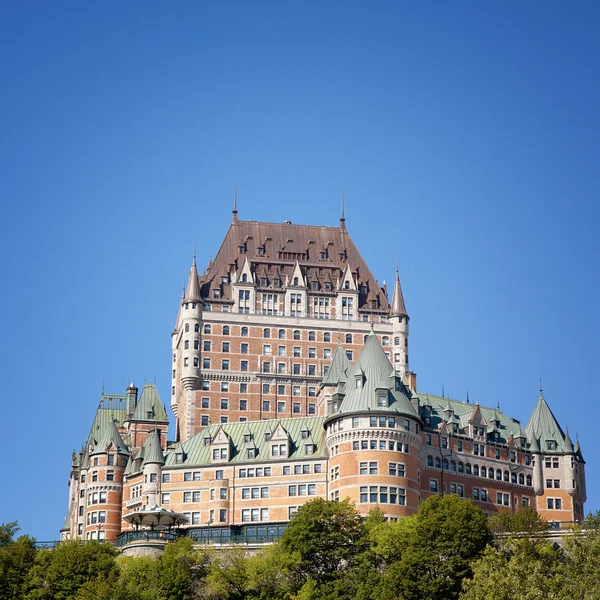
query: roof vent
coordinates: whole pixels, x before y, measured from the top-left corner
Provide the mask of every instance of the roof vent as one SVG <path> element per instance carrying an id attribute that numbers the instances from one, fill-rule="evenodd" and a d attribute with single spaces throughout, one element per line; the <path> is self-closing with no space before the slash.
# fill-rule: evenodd
<path id="1" fill-rule="evenodd" d="M 292 221 L 290 220 L 285 220 L 284 223 L 286 225 L 291 225 L 292 223 Z"/>

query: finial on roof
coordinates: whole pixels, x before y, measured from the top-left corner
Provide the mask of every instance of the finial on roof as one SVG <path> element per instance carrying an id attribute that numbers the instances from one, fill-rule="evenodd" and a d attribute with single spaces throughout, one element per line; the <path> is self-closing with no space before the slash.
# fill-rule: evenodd
<path id="1" fill-rule="evenodd" d="M 539 388 L 540 393 L 541 395 L 543 391 L 542 380 L 540 377 L 540 390 Z"/>
<path id="2" fill-rule="evenodd" d="M 105 391 L 105 379 L 103 375 L 102 380 L 102 395 L 104 395 Z"/>
<path id="3" fill-rule="evenodd" d="M 196 265 L 196 240 L 194 240 L 193 260 L 193 265 Z"/>
<path id="4" fill-rule="evenodd" d="M 466 402 L 469 403 L 470 403 L 469 395 L 469 391 L 467 389 L 466 396 Z"/>
<path id="5" fill-rule="evenodd" d="M 500 410 L 500 403 L 498 400 L 497 405 L 497 410 Z"/>
<path id="6" fill-rule="evenodd" d="M 237 225 L 238 221 L 237 200 L 237 182 L 234 182 L 234 202 L 232 214 L 232 223 Z"/>
<path id="7" fill-rule="evenodd" d="M 346 232 L 345 219 L 345 205 L 344 190 L 342 187 L 341 206 L 340 228 L 341 232 Z"/>
<path id="8" fill-rule="evenodd" d="M 446 397 L 445 396 L 445 393 L 444 386 L 442 383 L 442 398 Z"/>

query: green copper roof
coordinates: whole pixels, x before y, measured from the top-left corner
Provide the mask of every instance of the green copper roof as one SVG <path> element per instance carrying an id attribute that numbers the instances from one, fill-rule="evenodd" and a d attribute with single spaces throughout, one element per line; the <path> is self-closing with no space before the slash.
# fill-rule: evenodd
<path id="1" fill-rule="evenodd" d="M 120 434 L 117 426 L 117 422 L 113 420 L 101 431 L 99 440 L 93 449 L 91 455 L 103 453 L 107 451 L 112 445 L 118 453 L 129 455 L 129 451 Z"/>
<path id="2" fill-rule="evenodd" d="M 341 383 L 346 383 L 348 378 L 348 374 L 351 368 L 350 362 L 345 352 L 340 343 L 338 343 L 334 353 L 334 355 L 328 371 L 322 382 L 322 386 L 335 386 Z"/>
<path id="3" fill-rule="evenodd" d="M 157 430 L 152 430 L 148 435 L 143 446 L 143 465 L 150 464 L 164 464 L 164 457 L 160 441 L 160 437 Z"/>
<path id="4" fill-rule="evenodd" d="M 573 452 L 573 448 L 571 443 L 565 441 L 565 434 L 556 419 L 540 391 L 540 396 L 527 425 L 526 429 L 527 435 L 530 441 L 535 438 L 539 440 L 542 452 Z M 555 449 L 549 449 L 547 442 L 555 442 Z"/>
<path id="5" fill-rule="evenodd" d="M 460 433 L 465 433 L 475 412 L 479 411 L 489 434 L 498 430 L 501 442 L 505 443 L 511 435 L 515 438 L 526 437 L 525 431 L 518 421 L 506 415 L 496 408 L 491 408 L 425 393 L 417 392 L 420 399 L 420 410 L 422 418 L 428 417 L 431 421 L 427 428 L 438 429 L 443 420 L 450 424 L 457 423 Z M 449 420 L 445 412 L 450 409 L 453 415 Z M 499 426 L 495 427 L 493 421 L 499 421 Z"/>
<path id="6" fill-rule="evenodd" d="M 127 399 L 125 395 L 108 395 L 102 394 L 92 426 L 86 442 L 86 447 L 94 446 L 98 441 L 102 430 L 116 419 L 118 426 L 122 426 L 124 420 L 126 415 Z"/>
<path id="7" fill-rule="evenodd" d="M 137 403 L 133 416 L 133 420 L 142 421 L 154 421 L 164 423 L 168 423 L 168 417 L 159 396 L 156 386 L 152 384 L 146 384 Z"/>
<path id="8" fill-rule="evenodd" d="M 323 417 L 308 417 L 304 419 L 292 418 L 288 419 L 225 423 L 212 425 L 204 429 L 199 433 L 168 453 L 165 460 L 165 466 L 176 466 L 175 454 L 184 452 L 184 466 L 198 466 L 211 464 L 212 448 L 210 444 L 206 445 L 203 438 L 210 436 L 213 441 L 219 430 L 223 431 L 230 440 L 230 462 L 251 464 L 252 460 L 259 462 L 271 460 L 270 441 L 266 438 L 267 433 L 274 434 L 279 425 L 286 431 L 290 441 L 288 460 L 293 460 L 326 457 L 326 449 L 324 440 Z M 246 451 L 248 447 L 244 439 L 244 435 L 250 433 L 256 449 L 256 458 L 248 460 Z M 306 455 L 305 450 L 306 443 L 310 443 L 310 439 L 302 438 L 302 428 L 308 429 L 308 435 L 315 447 L 312 455 Z"/>
<path id="9" fill-rule="evenodd" d="M 345 389 L 346 394 L 337 411 L 329 419 L 344 414 L 371 411 L 390 413 L 398 413 L 418 417 L 417 413 L 410 400 L 410 393 L 405 387 L 385 353 L 376 336 L 372 330 L 367 337 L 360 354 L 354 366 L 350 371 Z M 378 397 L 384 393 L 386 406 L 380 406 Z"/>

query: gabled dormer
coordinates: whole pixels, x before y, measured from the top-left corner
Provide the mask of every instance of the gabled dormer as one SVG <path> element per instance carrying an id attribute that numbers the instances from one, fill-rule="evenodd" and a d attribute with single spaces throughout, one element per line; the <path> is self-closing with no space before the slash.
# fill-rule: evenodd
<path id="1" fill-rule="evenodd" d="M 298 260 L 296 260 L 291 276 L 289 279 L 288 286 L 295 288 L 306 288 L 306 283 L 304 275 L 300 266 Z"/>
<path id="2" fill-rule="evenodd" d="M 271 459 L 284 458 L 289 456 L 291 448 L 291 440 L 289 434 L 283 427 L 280 422 L 278 422 L 275 429 L 271 434 L 269 441 L 270 455 Z"/>
<path id="3" fill-rule="evenodd" d="M 468 432 L 469 436 L 476 440 L 485 440 L 486 436 L 487 422 L 483 415 L 479 404 L 476 404 L 468 421 Z"/>
<path id="4" fill-rule="evenodd" d="M 316 452 L 316 445 L 312 437 L 311 431 L 305 421 L 302 425 L 301 430 L 300 440 L 297 442 L 300 446 L 300 455 L 310 456 Z"/>
<path id="5" fill-rule="evenodd" d="M 253 270 L 252 270 L 250 261 L 246 258 L 245 258 L 239 273 L 236 278 L 236 283 L 239 284 L 251 285 L 255 284 L 255 280 Z"/>
<path id="6" fill-rule="evenodd" d="M 340 282 L 339 289 L 342 291 L 351 291 L 358 292 L 356 282 L 352 274 L 349 263 L 345 268 L 343 276 Z"/>
<path id="7" fill-rule="evenodd" d="M 254 435 L 247 425 L 243 435 L 243 458 L 249 460 L 257 458 L 259 453 L 257 444 L 254 438 Z"/>
<path id="8" fill-rule="evenodd" d="M 230 460 L 231 454 L 231 440 L 227 433 L 226 433 L 221 426 L 219 428 L 213 437 L 210 443 L 211 451 L 211 459 L 212 463 L 226 462 Z"/>

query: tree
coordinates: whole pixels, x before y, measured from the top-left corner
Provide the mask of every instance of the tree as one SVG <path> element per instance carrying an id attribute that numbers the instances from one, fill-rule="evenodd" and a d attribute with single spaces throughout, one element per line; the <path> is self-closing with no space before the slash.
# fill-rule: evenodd
<path id="1" fill-rule="evenodd" d="M 340 502 L 335 501 L 331 502 L 318 498 L 303 505 L 291 520 L 277 545 L 281 553 L 288 556 L 289 560 L 287 567 L 299 590 L 308 580 L 313 580 L 317 586 L 330 582 L 342 576 L 344 572 L 351 568 L 357 557 L 368 546 L 364 527 L 354 506 L 347 500 Z"/>
<path id="2" fill-rule="evenodd" d="M 161 597 L 167 600 L 189 600 L 192 596 L 194 591 L 203 581 L 208 569 L 208 558 L 206 554 L 194 549 L 193 540 L 187 536 L 167 544 L 158 562 L 158 578 Z"/>
<path id="3" fill-rule="evenodd" d="M 441 497 L 432 496 L 422 503 L 416 516 L 393 525 L 379 542 L 380 550 L 388 563 L 388 567 L 376 596 L 381 599 L 430 600 L 456 599 L 459 595 L 463 578 L 471 576 L 471 562 L 481 554 L 492 538 L 488 526 L 486 515 L 469 500 L 464 500 L 455 495 Z"/>
<path id="4" fill-rule="evenodd" d="M 461 600 L 541 600 L 574 598 L 569 595 L 564 595 L 564 577 L 561 553 L 550 541 L 527 538 L 511 538 L 500 548 L 489 546 L 484 553 L 473 565 L 473 576 L 463 581 L 463 592 L 460 596 Z"/>
<path id="5" fill-rule="evenodd" d="M 15 535 L 20 529 L 16 521 L 12 522 L 0 524 L 0 546 L 7 544 L 12 543 Z"/>
<path id="6" fill-rule="evenodd" d="M 544 532 L 548 530 L 549 526 L 548 522 L 541 517 L 537 511 L 529 506 L 523 506 L 514 513 L 503 511 L 496 515 L 490 517 L 489 522 L 490 530 L 496 534 L 515 534 L 524 533 L 530 535 Z"/>
<path id="7" fill-rule="evenodd" d="M 20 536 L 16 542 L 8 543 L 4 546 L 0 548 L 0 600 L 20 600 L 23 596 L 23 586 L 27 576 L 35 561 L 36 552 L 34 539 L 28 536 Z"/>

